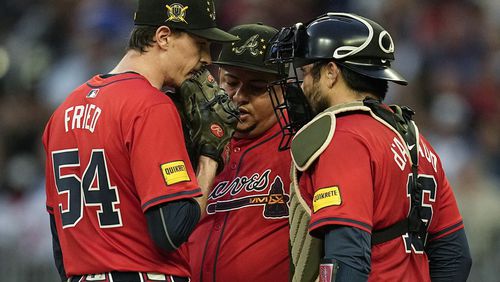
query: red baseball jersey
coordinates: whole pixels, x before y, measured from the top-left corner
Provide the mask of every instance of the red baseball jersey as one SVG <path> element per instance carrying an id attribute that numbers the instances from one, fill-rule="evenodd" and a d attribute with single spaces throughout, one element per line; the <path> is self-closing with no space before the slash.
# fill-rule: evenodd
<path id="1" fill-rule="evenodd" d="M 169 201 L 200 196 L 201 192 L 196 179 L 185 148 L 181 123 L 177 110 L 169 97 L 152 86 L 143 76 L 132 72 L 110 76 L 96 76 L 75 90 L 53 114 L 46 127 L 42 140 L 46 150 L 46 182 L 47 210 L 54 215 L 63 255 L 64 266 L 68 276 L 116 271 L 131 271 L 154 272 L 189 277 L 188 259 L 181 250 L 166 254 L 161 252 L 150 238 L 144 213 L 150 207 Z"/>
<path id="2" fill-rule="evenodd" d="M 207 214 L 200 222 L 188 241 L 192 274 L 192 281 L 214 282 L 221 281 L 288 281 L 289 272 L 288 245 L 289 236 L 288 211 L 291 157 L 289 151 L 277 151 L 281 136 L 279 125 L 277 124 L 260 137 L 253 139 L 232 139 L 230 145 L 230 159 L 221 174 L 216 177 L 213 190 L 209 196 L 206 210 Z"/>
<path id="3" fill-rule="evenodd" d="M 387 127 L 374 119 L 367 113 L 354 113 L 338 117 L 335 132 L 330 144 L 313 165 L 300 178 L 300 191 L 311 209 L 312 213 L 309 229 L 313 235 L 326 225 L 344 225 L 351 226 L 370 232 L 387 227 L 407 217 L 410 209 L 410 193 L 409 189 L 412 176 L 410 161 L 404 150 L 405 144 L 400 141 L 395 133 Z M 436 239 L 463 228 L 462 220 L 451 188 L 445 176 L 439 157 L 427 141 L 420 135 L 419 150 L 419 180 L 424 184 L 422 205 L 425 209 L 425 218 L 429 223 L 429 240 Z M 428 261 L 420 239 L 407 234 L 396 239 L 372 247 L 370 281 L 430 281 Z"/>

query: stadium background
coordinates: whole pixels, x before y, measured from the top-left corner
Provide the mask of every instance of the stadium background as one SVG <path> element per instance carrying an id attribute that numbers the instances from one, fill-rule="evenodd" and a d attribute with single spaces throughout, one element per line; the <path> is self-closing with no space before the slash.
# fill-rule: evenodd
<path id="1" fill-rule="evenodd" d="M 418 124 L 440 155 L 457 197 L 464 220 L 474 261 L 469 281 L 500 281 L 496 271 L 500 263 L 500 149 L 500 12 L 500 2 L 495 0 L 427 0 L 331 1 L 311 0 L 307 1 L 291 0 L 216 0 L 218 23 L 225 29 L 240 23 L 261 22 L 278 27 L 309 19 L 327 11 L 344 11 L 353 12 L 377 20 L 391 33 L 396 45 L 396 62 L 394 66 L 411 82 L 407 88 L 391 84 L 388 101 L 411 106 L 417 113 Z M 40 140 L 43 127 L 51 112 L 71 90 L 95 73 L 104 73 L 110 70 L 123 54 L 132 25 L 132 16 L 135 5 L 135 0 L 1 0 L 0 5 L 0 280 L 13 282 L 36 281 L 58 281 L 52 258 L 49 225 L 44 203 L 43 151 Z"/>

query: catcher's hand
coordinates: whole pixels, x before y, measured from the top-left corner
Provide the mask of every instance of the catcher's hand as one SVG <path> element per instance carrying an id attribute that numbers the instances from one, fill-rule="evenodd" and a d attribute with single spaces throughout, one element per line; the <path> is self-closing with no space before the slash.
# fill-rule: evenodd
<path id="1" fill-rule="evenodd" d="M 193 165 L 196 166 L 197 158 L 202 155 L 212 158 L 218 162 L 218 172 L 222 171 L 225 161 L 222 155 L 225 147 L 228 143 L 236 127 L 238 120 L 238 111 L 227 94 L 218 85 L 214 78 L 207 69 L 201 71 L 183 83 L 178 90 L 177 97 L 180 101 L 180 106 L 181 116 L 184 116 L 189 133 L 190 145 L 187 146 L 190 152 L 190 156 L 194 156 Z"/>

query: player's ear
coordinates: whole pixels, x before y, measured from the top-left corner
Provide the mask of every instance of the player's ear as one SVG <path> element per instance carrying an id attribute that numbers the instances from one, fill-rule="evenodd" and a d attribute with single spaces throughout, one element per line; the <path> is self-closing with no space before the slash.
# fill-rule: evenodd
<path id="1" fill-rule="evenodd" d="M 333 87 L 338 78 L 340 71 L 337 65 L 333 62 L 329 62 L 325 67 L 324 70 L 324 74 L 325 74 L 328 81 L 328 85 L 329 87 Z"/>
<path id="2" fill-rule="evenodd" d="M 154 40 L 158 45 L 161 49 L 165 49 L 166 50 L 168 46 L 168 42 L 170 38 L 173 33 L 171 29 L 169 27 L 165 26 L 160 26 L 159 29 L 158 27 L 154 36 Z"/>

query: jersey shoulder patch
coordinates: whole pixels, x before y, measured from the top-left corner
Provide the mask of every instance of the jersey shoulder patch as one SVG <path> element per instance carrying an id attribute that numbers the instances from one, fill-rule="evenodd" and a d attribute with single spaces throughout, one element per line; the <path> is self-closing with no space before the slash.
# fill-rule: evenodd
<path id="1" fill-rule="evenodd" d="M 291 146 L 291 152 L 293 161 L 296 167 L 300 171 L 305 171 L 321 154 L 329 145 L 334 135 L 336 123 L 336 114 L 344 112 L 360 110 L 366 111 L 370 111 L 369 107 L 364 106 L 362 101 L 357 101 L 331 107 L 319 114 L 297 132 L 292 141 Z"/>

